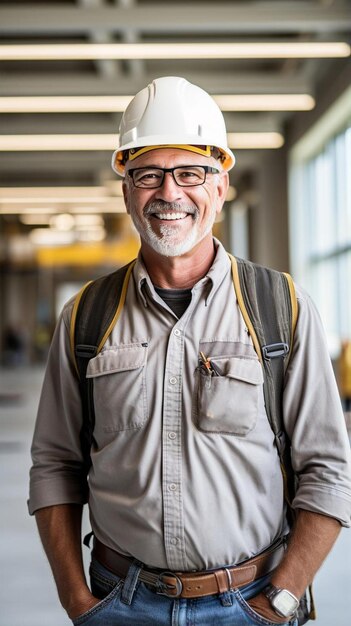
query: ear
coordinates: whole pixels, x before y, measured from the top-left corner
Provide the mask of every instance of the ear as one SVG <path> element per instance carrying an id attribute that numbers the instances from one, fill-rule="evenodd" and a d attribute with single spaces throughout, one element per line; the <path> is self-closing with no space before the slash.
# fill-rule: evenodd
<path id="1" fill-rule="evenodd" d="M 222 171 L 219 177 L 219 180 L 217 186 L 216 210 L 216 213 L 219 214 L 222 209 L 224 203 L 227 195 L 229 184 L 229 176 L 226 171 Z"/>
<path id="2" fill-rule="evenodd" d="M 130 190 L 128 184 L 124 178 L 122 185 L 122 189 L 123 193 L 124 201 L 126 208 L 127 213 L 130 214 L 129 204 Z"/>

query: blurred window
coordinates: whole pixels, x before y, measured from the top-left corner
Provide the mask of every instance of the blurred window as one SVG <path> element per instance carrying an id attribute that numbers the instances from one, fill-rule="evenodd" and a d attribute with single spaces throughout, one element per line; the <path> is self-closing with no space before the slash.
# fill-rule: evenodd
<path id="1" fill-rule="evenodd" d="M 344 129 L 328 139 L 318 151 L 307 158 L 297 150 L 291 159 L 290 178 L 290 202 L 291 252 L 292 272 L 296 281 L 306 288 L 316 303 L 322 317 L 327 334 L 330 353 L 333 358 L 338 357 L 342 339 L 351 339 L 351 120 Z"/>

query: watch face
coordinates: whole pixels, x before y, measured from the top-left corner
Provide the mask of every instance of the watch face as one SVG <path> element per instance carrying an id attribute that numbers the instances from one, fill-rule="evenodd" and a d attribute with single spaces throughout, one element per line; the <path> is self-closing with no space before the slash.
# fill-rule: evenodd
<path id="1" fill-rule="evenodd" d="M 295 597 L 286 590 L 280 590 L 272 599 L 271 603 L 274 608 L 278 613 L 284 617 L 287 617 L 293 614 L 297 609 L 299 604 Z"/>

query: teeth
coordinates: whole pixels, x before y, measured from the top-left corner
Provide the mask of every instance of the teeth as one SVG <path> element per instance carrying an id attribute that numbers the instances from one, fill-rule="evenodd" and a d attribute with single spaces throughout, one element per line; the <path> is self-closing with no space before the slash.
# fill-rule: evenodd
<path id="1" fill-rule="evenodd" d="M 185 218 L 187 215 L 187 213 L 183 212 L 180 212 L 176 213 L 163 213 L 155 214 L 158 219 L 165 220 L 177 220 Z"/>

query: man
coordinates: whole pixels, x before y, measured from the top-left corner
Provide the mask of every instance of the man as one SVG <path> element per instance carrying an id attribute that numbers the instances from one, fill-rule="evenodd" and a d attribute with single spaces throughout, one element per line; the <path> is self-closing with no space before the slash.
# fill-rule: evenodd
<path id="1" fill-rule="evenodd" d="M 135 96 L 122 118 L 119 149 L 113 155 L 113 168 L 122 175 L 125 205 L 141 238 L 141 252 L 132 272 L 122 312 L 101 352 L 89 362 L 87 376 L 94 380 L 95 425 L 89 476 L 89 508 L 94 540 L 90 591 L 83 573 L 81 547 L 81 515 L 86 489 L 79 435 L 82 424 L 81 399 L 70 346 L 69 328 L 73 302 L 67 303 L 55 331 L 42 393 L 32 451 L 30 512 L 35 514 L 42 541 L 53 570 L 61 602 L 74 624 L 124 626 L 211 624 L 238 626 L 276 623 L 297 625 L 296 611 L 299 600 L 334 543 L 342 525 L 349 526 L 351 509 L 350 453 L 342 411 L 318 316 L 308 296 L 298 290 L 299 314 L 292 353 L 286 376 L 283 402 L 285 427 L 292 442 L 292 462 L 300 479 L 293 505 L 298 515 L 289 535 L 279 460 L 264 405 L 261 366 L 235 299 L 228 255 L 212 235 L 213 224 L 224 203 L 228 186 L 228 171 L 234 164 L 234 156 L 227 146 L 223 116 L 208 93 L 180 78 L 159 78 Z M 205 372 L 209 364 L 222 375 L 214 377 Z"/>

